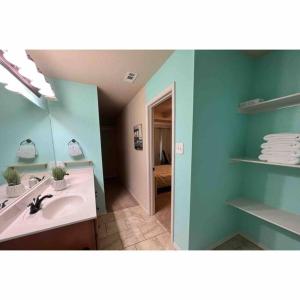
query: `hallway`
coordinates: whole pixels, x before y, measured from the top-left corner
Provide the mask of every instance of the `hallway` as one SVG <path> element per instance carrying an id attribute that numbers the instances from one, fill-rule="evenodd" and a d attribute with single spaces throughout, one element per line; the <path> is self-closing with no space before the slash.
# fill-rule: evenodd
<path id="1" fill-rule="evenodd" d="M 107 212 L 111 212 L 128 208 L 136 206 L 138 206 L 137 202 L 128 192 L 121 184 L 117 178 L 113 178 L 115 179 L 106 179 L 105 182 L 105 196 Z"/>
<path id="2" fill-rule="evenodd" d="M 108 213 L 98 216 L 98 248 L 102 250 L 175 250 L 171 242 L 170 234 L 156 216 L 148 216 L 144 210 L 140 207 L 136 201 L 118 181 L 115 180 L 111 180 L 105 184 Z"/>

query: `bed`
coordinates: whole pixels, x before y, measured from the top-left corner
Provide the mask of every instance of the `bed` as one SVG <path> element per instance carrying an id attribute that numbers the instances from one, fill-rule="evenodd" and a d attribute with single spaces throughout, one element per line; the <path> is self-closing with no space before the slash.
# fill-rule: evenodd
<path id="1" fill-rule="evenodd" d="M 154 169 L 155 187 L 155 192 L 157 195 L 157 190 L 160 188 L 171 187 L 172 171 L 172 167 L 169 163 L 168 165 L 156 165 Z"/>

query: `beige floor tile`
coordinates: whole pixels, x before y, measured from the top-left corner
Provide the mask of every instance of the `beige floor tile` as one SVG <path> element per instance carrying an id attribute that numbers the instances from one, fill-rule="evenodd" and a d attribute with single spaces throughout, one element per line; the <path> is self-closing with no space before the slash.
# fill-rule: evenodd
<path id="1" fill-rule="evenodd" d="M 98 244 L 100 249 L 103 250 L 122 250 L 123 248 L 122 240 L 121 239 L 119 234 L 118 233 L 114 233 L 114 234 L 109 235 L 104 238 L 100 238 Z"/>
<path id="2" fill-rule="evenodd" d="M 126 222 L 129 228 L 130 227 L 137 227 L 142 225 L 146 223 L 145 219 L 143 217 L 139 216 L 131 216 L 127 218 L 126 217 Z"/>
<path id="3" fill-rule="evenodd" d="M 123 249 L 125 250 L 137 250 L 135 245 L 130 246 Z"/>
<path id="4" fill-rule="evenodd" d="M 156 217 L 160 222 L 167 230 L 167 231 L 171 232 L 171 192 L 163 192 L 165 193 L 160 193 L 157 195 L 156 202 L 156 213 L 155 215 Z"/>
<path id="5" fill-rule="evenodd" d="M 157 219 L 155 215 L 150 216 L 148 215 L 144 217 L 144 218 L 146 222 L 157 221 Z"/>
<path id="6" fill-rule="evenodd" d="M 156 250 L 169 249 L 173 249 L 169 240 L 170 236 L 167 232 L 169 219 L 168 218 L 170 203 L 170 197 L 167 192 L 159 194 L 156 205 L 158 210 L 155 216 L 150 216 L 141 208 L 133 197 L 122 187 L 118 181 L 111 181 L 105 183 L 107 206 L 109 213 L 101 215 L 98 219 L 98 242 L 100 249 L 119 249 L 134 250 L 139 247 L 139 249 L 151 249 Z"/>
<path id="7" fill-rule="evenodd" d="M 119 233 L 124 247 L 127 247 L 140 242 L 144 240 L 145 239 L 141 231 L 137 228 L 130 228 L 130 229 L 123 231 Z"/>
<path id="8" fill-rule="evenodd" d="M 157 241 L 161 246 L 164 250 L 175 250 L 175 248 L 172 243 L 171 240 L 171 236 L 169 232 L 165 232 L 165 233 L 159 235 L 154 238 L 153 239 Z"/>
<path id="9" fill-rule="evenodd" d="M 100 223 L 98 226 L 98 237 L 100 238 L 104 238 L 107 234 L 105 223 Z"/>
<path id="10" fill-rule="evenodd" d="M 137 250 L 163 250 L 163 248 L 157 240 L 153 239 L 148 239 L 146 240 L 141 242 L 135 245 Z"/>
<path id="11" fill-rule="evenodd" d="M 166 229 L 160 225 L 157 221 L 150 221 L 152 222 L 147 222 L 143 224 L 142 223 L 139 227 L 141 231 L 145 237 L 145 239 L 148 239 L 156 236 L 166 231 Z"/>
<path id="12" fill-rule="evenodd" d="M 115 220 L 120 220 L 125 219 L 131 216 L 131 214 L 129 210 L 127 209 L 122 209 L 124 210 L 120 210 L 113 212 L 113 213 Z"/>
<path id="13" fill-rule="evenodd" d="M 122 231 L 128 229 L 128 227 L 126 223 L 125 219 L 118 219 L 112 222 L 106 223 L 106 230 L 107 234 L 110 234 Z"/>
<path id="14" fill-rule="evenodd" d="M 147 217 L 147 215 L 143 209 L 139 206 L 134 206 L 136 207 L 128 208 L 128 212 L 129 211 L 131 216 L 133 216 L 145 218 Z"/>
<path id="15" fill-rule="evenodd" d="M 111 222 L 115 220 L 115 217 L 113 213 L 108 213 L 106 214 L 100 215 L 100 217 L 101 221 L 99 222 L 103 222 L 106 223 Z"/>
<path id="16" fill-rule="evenodd" d="M 101 219 L 101 215 L 98 215 L 96 220 L 97 224 L 97 228 L 98 227 L 102 224 L 104 223 L 102 217 Z"/>
<path id="17" fill-rule="evenodd" d="M 111 180 L 105 180 L 105 194 L 106 206 L 108 211 L 115 211 L 125 209 L 129 207 L 137 206 L 138 204 L 137 202 L 128 192 L 121 184 L 118 180 L 114 179 L 109 179 Z"/>

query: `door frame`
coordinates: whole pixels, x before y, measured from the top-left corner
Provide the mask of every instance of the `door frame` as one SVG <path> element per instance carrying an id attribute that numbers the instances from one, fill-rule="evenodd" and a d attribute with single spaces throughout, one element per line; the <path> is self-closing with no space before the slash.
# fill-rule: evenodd
<path id="1" fill-rule="evenodd" d="M 172 169 L 171 190 L 171 242 L 174 243 L 174 205 L 175 193 L 174 195 L 175 187 L 175 126 L 176 122 L 175 115 L 175 82 L 174 82 L 166 88 L 146 104 L 146 116 L 147 118 L 146 122 L 147 126 L 147 165 L 149 196 L 148 205 L 148 209 L 149 215 L 155 215 L 155 187 L 153 174 L 154 158 L 154 152 L 153 137 L 154 133 L 153 128 L 153 108 L 171 96 L 172 106 L 172 155 L 172 164 L 171 171 Z"/>

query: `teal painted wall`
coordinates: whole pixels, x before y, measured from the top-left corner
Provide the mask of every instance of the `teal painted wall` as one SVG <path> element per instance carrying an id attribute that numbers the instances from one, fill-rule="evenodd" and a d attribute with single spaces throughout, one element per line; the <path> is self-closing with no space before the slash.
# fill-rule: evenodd
<path id="1" fill-rule="evenodd" d="M 146 101 L 150 101 L 175 81 L 176 87 L 176 95 L 175 112 L 176 118 L 175 141 L 184 143 L 184 155 L 176 155 L 175 160 L 175 181 L 174 226 L 174 242 L 182 249 L 188 249 L 189 245 L 189 229 L 190 207 L 191 171 L 192 147 L 193 113 L 193 97 L 194 75 L 194 51 L 175 51 L 154 75 L 146 85 Z"/>
<path id="2" fill-rule="evenodd" d="M 296 170 L 271 166 L 249 165 L 243 165 L 243 174 L 242 195 L 254 200 L 261 201 L 272 206 L 296 213 L 300 214 L 300 172 Z M 259 97 L 267 100 L 276 97 L 288 95 L 293 93 L 300 92 L 300 51 L 273 51 L 255 61 L 255 69 L 253 91 L 253 97 Z M 248 124 L 246 148 L 246 156 L 253 157 L 257 157 L 260 151 L 260 146 L 263 136 L 269 133 L 286 132 L 300 132 L 300 107 L 292 107 L 271 112 L 261 113 L 248 116 Z M 254 217 L 241 213 L 240 218 L 240 231 L 265 247 L 271 249 L 300 249 L 300 238 L 265 222 L 261 221 Z"/>
<path id="3" fill-rule="evenodd" d="M 96 182 L 97 200 L 97 206 L 101 212 L 105 212 L 104 182 L 103 177 L 102 158 L 100 138 L 100 131 L 98 101 L 97 87 L 92 85 L 82 84 L 64 80 L 50 79 L 51 85 L 55 92 L 58 102 L 49 102 L 49 109 L 51 117 L 55 154 L 56 160 L 72 160 L 68 153 L 67 143 L 74 137 L 80 144 L 84 153 L 84 159 L 93 160 Z"/>
<path id="4" fill-rule="evenodd" d="M 54 159 L 51 130 L 48 109 L 42 109 L 21 95 L 17 93 L 6 90 L 2 84 L 0 84 L 0 137 L 1 143 L 0 150 L 0 184 L 4 184 L 4 180 L 2 174 L 5 168 L 9 165 L 20 162 L 16 155 L 17 150 L 21 141 L 30 137 L 35 143 L 38 151 L 38 155 L 32 162 L 36 163 L 41 162 L 47 162 Z"/>
<path id="5" fill-rule="evenodd" d="M 244 153 L 247 125 L 247 118 L 237 112 L 239 102 L 247 100 L 251 94 L 253 69 L 253 60 L 239 51 L 195 51 L 195 63 L 193 129 L 192 173 L 190 229 L 190 249 L 206 249 L 237 232 L 238 223 L 237 212 L 226 205 L 224 201 L 237 197 L 241 192 L 241 165 L 235 164 L 229 164 L 230 157 L 240 156 Z"/>

